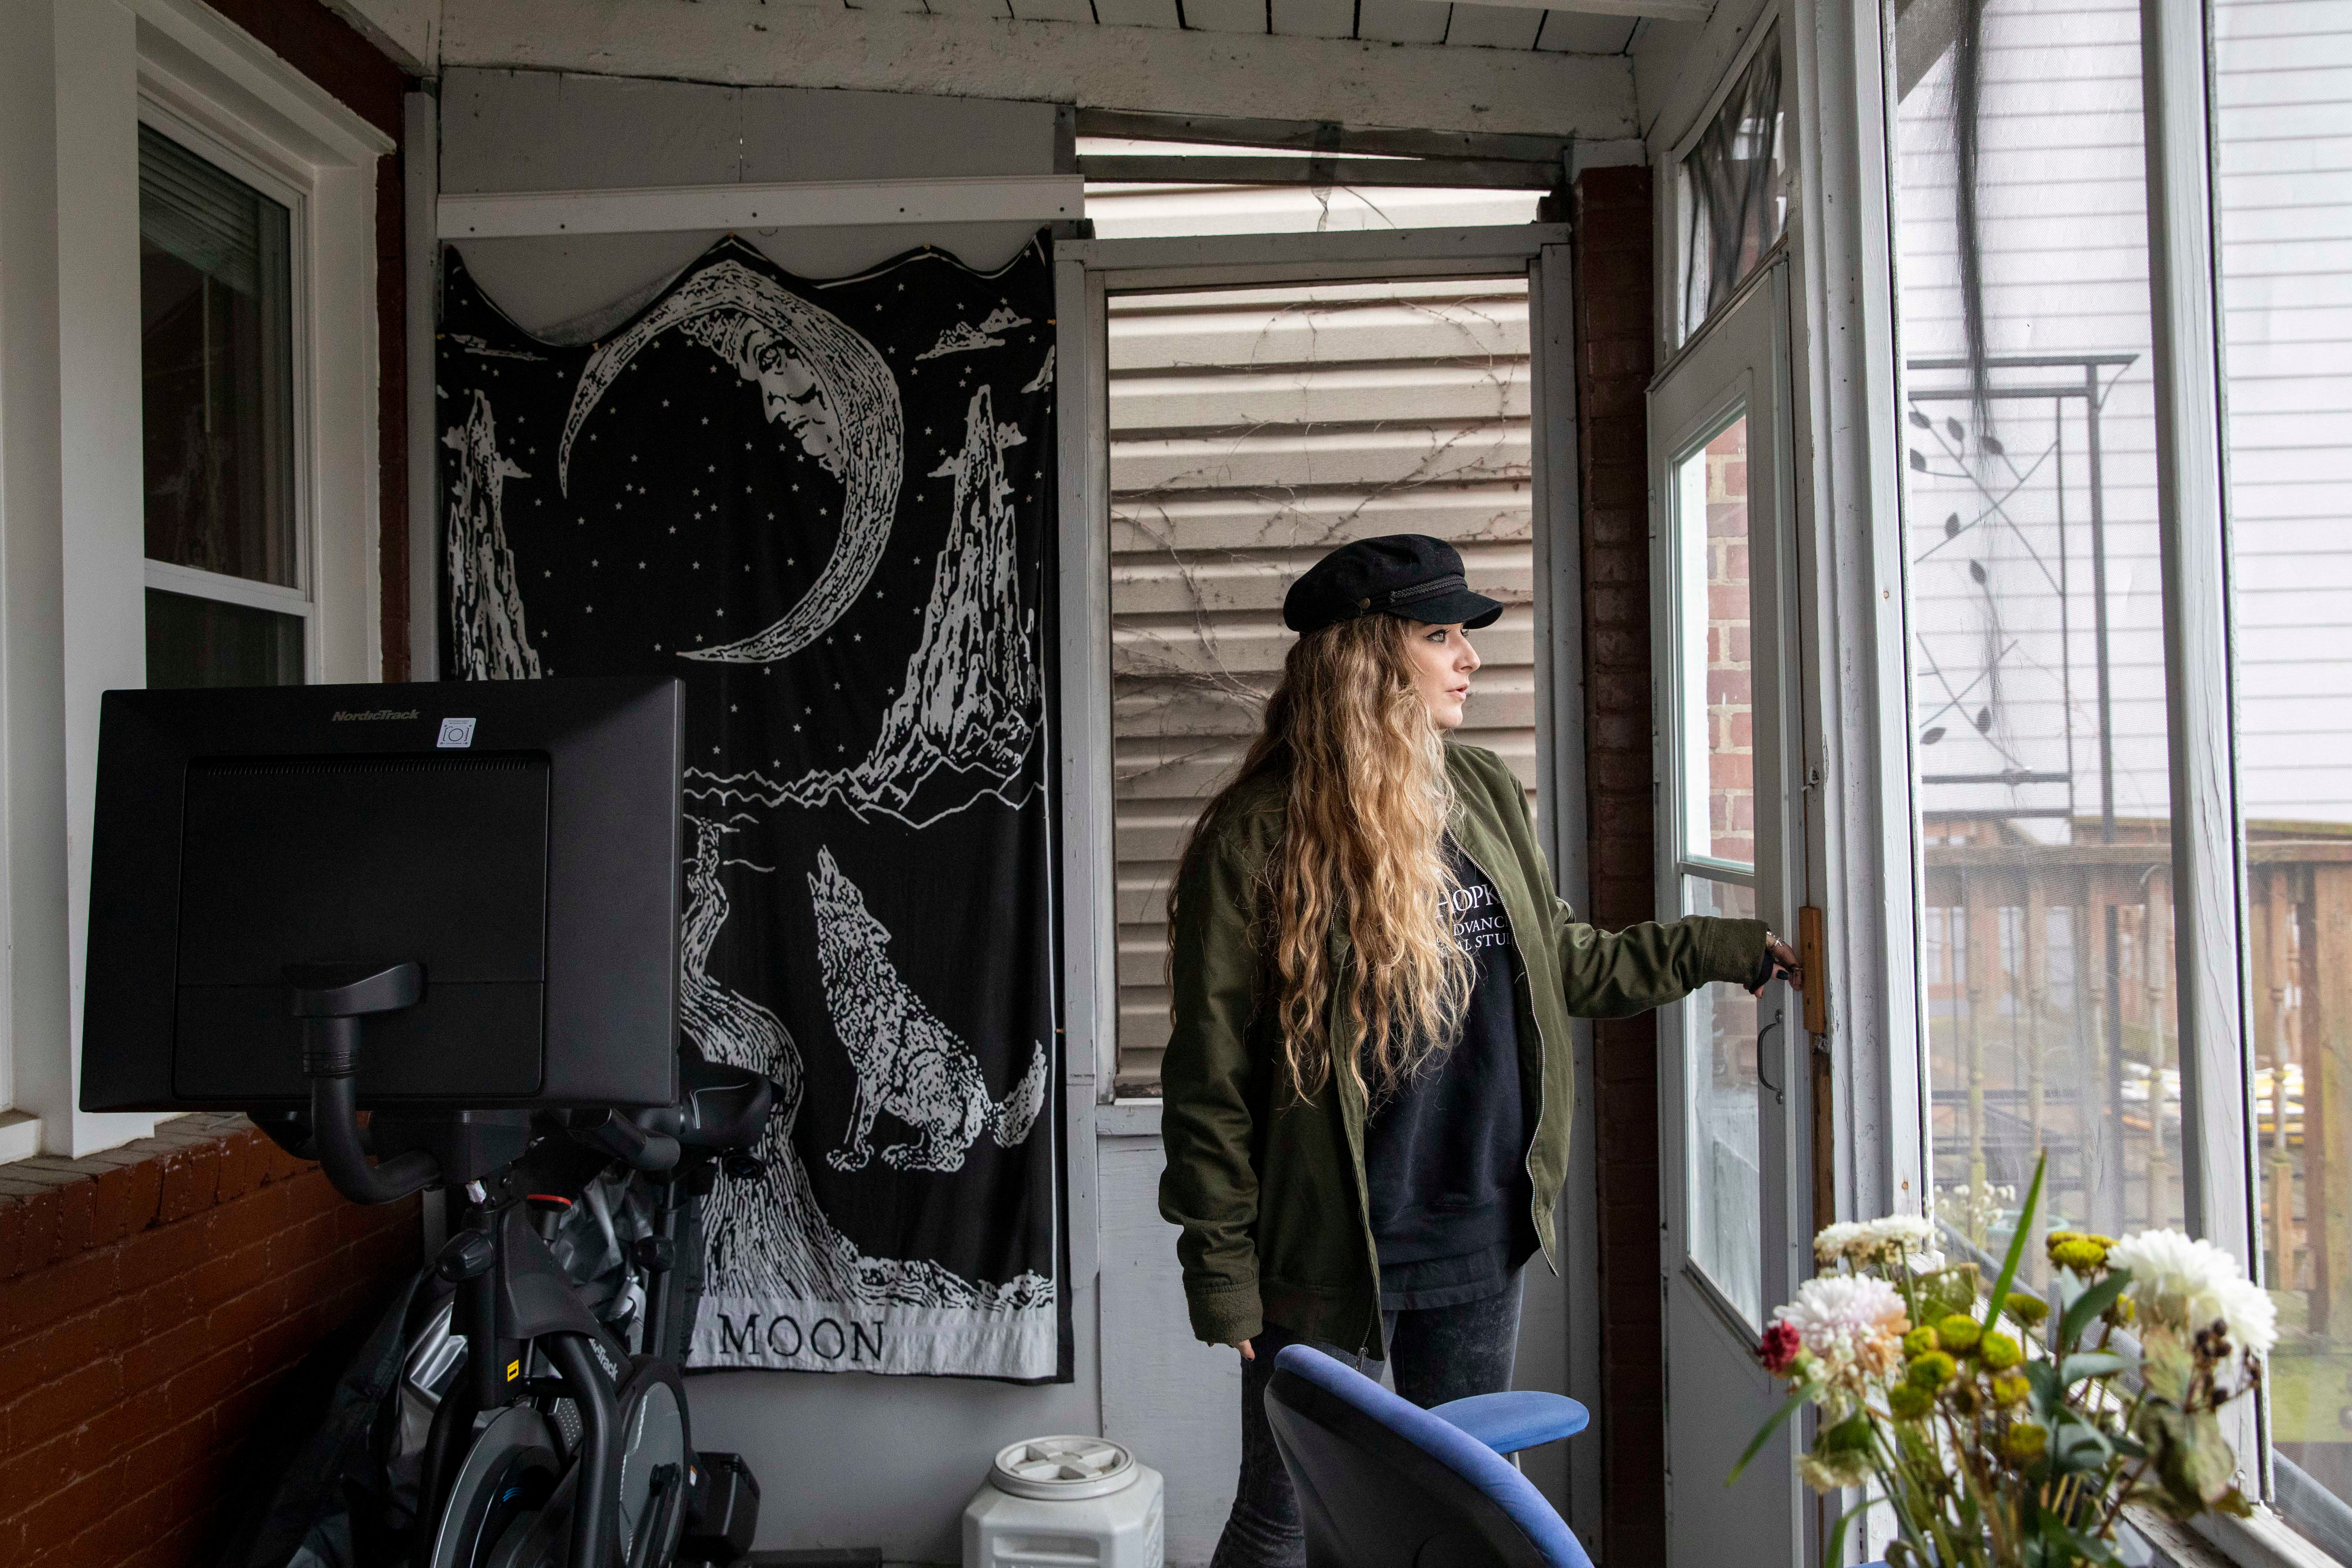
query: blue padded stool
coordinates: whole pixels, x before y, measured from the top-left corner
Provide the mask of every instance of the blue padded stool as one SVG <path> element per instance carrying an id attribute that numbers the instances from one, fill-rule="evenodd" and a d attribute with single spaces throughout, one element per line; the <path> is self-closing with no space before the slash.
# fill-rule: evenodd
<path id="1" fill-rule="evenodd" d="M 1584 1407 L 1559 1395 L 1516 1393 L 1477 1396 L 1423 1411 L 1339 1361 L 1300 1343 L 1281 1350 L 1267 1391 L 1267 1415 L 1276 1445 L 1298 1496 L 1309 1568 L 1592 1568 L 1589 1557 L 1551 1506 L 1502 1454 L 1570 1435 L 1589 1423 Z"/>
<path id="2" fill-rule="evenodd" d="M 1507 1456 L 1582 1432 L 1589 1424 L 1589 1414 L 1581 1403 L 1559 1394 L 1531 1391 L 1509 1391 L 1454 1400 L 1431 1407 L 1428 1411 L 1479 1440 L 1498 1454 Z"/>

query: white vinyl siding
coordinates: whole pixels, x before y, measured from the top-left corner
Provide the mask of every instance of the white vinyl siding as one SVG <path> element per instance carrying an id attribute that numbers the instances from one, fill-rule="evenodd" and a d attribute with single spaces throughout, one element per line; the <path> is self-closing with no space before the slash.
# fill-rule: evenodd
<path id="1" fill-rule="evenodd" d="M 1483 658 L 1462 739 L 1503 753 L 1533 793 L 1537 750 L 1526 280 L 1427 281 L 1113 297 L 1109 318 L 1113 660 L 1118 921 L 1118 1092 L 1155 1094 L 1167 1032 L 1165 899 L 1177 856 L 1200 806 L 1240 762 L 1293 638 L 1279 621 L 1286 586 L 1325 552 L 1353 538 L 1418 531 L 1450 540 L 1463 553 L 1471 586 L 1507 603 L 1502 620 L 1473 638 Z"/>
<path id="2" fill-rule="evenodd" d="M 2352 8 L 2323 0 L 2231 0 L 2216 7 L 2217 191 L 2221 209 L 2241 801 L 2250 821 L 2352 823 L 2352 653 L 2340 635 L 2352 573 Z M 2137 17 L 2131 0 L 1992 7 L 1985 74 L 2005 87 L 1986 102 L 1980 219 L 1990 355 L 2135 355 L 2102 374 L 2114 384 L 2101 414 L 2118 816 L 2162 817 L 2168 798 Z M 2000 501 L 2021 524 L 2020 549 L 1984 562 L 2015 639 L 1989 658 L 1958 648 L 1958 688 L 1991 668 L 2005 700 L 1991 741 L 1958 723 L 1919 759 L 1929 774 L 1999 772 L 2001 721 L 2032 767 L 2074 771 L 2077 808 L 2097 810 L 2092 628 L 2083 615 L 2062 635 L 2052 595 L 2031 593 L 2031 580 L 2063 558 L 2085 603 L 2088 500 L 2081 400 L 2052 402 L 1996 404 L 1995 422 L 2021 472 Z M 1901 176 L 1901 264 L 1908 390 L 1964 387 L 1967 374 L 1915 367 L 1964 354 L 1949 159 L 1911 155 Z M 1971 580 L 1964 552 L 1926 557 L 1947 514 L 1989 505 L 1969 483 L 1945 479 L 1934 433 L 1906 426 L 1906 446 L 1931 464 L 1908 471 L 1914 633 L 1934 649 L 1979 637 L 1987 587 Z M 1948 115 L 1948 52 L 1900 105 L 1906 146 L 1942 145 L 1917 132 Z M 1929 810 L 1996 805 L 2005 792 L 1931 785 L 1920 803 Z M 2083 373 L 2042 367 L 1995 373 L 1995 384 L 2043 384 Z M 2077 747 L 2070 765 L 2063 753 L 2065 674 L 2071 668 Z M 1934 416 L 1972 424 L 1965 401 L 1911 404 Z M 2070 544 L 2060 550 L 2056 514 L 2063 489 Z M 2063 90 L 2034 90 L 2037 60 Z M 1919 729 L 1938 703 L 1920 684 Z M 2052 606 L 2042 620 L 2021 615 L 2035 597 Z"/>
<path id="3" fill-rule="evenodd" d="M 2352 824 L 2352 6 L 2323 0 L 2228 0 L 2215 6 L 2217 166 L 2228 399 L 2232 583 L 2236 602 L 2239 763 L 2245 816 L 2252 821 Z"/>

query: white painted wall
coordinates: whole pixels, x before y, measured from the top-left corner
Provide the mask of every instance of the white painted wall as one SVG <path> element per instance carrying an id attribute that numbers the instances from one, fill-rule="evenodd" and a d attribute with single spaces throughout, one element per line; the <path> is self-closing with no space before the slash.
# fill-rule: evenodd
<path id="1" fill-rule="evenodd" d="M 631 0 L 446 0 L 441 40 L 445 68 L 508 66 L 728 83 L 872 89 L 1231 116 L 1332 120 L 1353 125 L 1561 134 L 1604 141 L 1633 134 L 1632 71 L 1627 58 L 1515 49 L 1466 48 L 1241 33 L 1014 21 L 977 16 L 727 0 L 652 8 Z"/>
<path id="2" fill-rule="evenodd" d="M 631 188 L 757 183 L 1053 174 L 1055 110 L 1048 104 L 911 98 L 903 94 L 760 89 L 545 72 L 454 68 L 441 81 L 441 189 L 446 194 Z M 474 277 L 520 324 L 541 334 L 593 336 L 596 325 L 625 314 L 722 235 L 711 232 L 467 241 L 459 247 Z M 783 268 L 815 279 L 854 273 L 919 243 L 938 243 L 979 268 L 1003 265 L 1031 239 L 1034 224 L 963 224 L 919 232 L 908 228 L 757 230 L 746 235 Z"/>

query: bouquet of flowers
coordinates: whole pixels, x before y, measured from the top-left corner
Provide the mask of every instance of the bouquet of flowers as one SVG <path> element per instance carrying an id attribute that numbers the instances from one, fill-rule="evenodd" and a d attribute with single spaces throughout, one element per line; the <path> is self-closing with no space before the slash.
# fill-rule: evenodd
<path id="1" fill-rule="evenodd" d="M 2255 1388 L 2277 1333 L 2273 1302 L 2225 1251 L 2174 1230 L 2147 1230 L 2120 1239 L 2061 1229 L 2045 1237 L 2052 1285 L 2047 1301 L 2016 1285 L 2043 1183 L 2038 1168 L 1998 1278 L 1985 1293 L 1974 1263 L 1949 1265 L 1932 1248 L 1929 1222 L 1907 1216 L 1829 1226 L 1814 1240 L 1820 1276 L 1804 1283 L 1763 1333 L 1762 1361 L 1793 1390 L 1732 1472 L 1734 1481 L 1780 1426 L 1808 1404 L 1821 1406 L 1817 1434 L 1800 1472 L 1817 1491 L 1864 1487 L 1892 1510 L 1897 1538 L 1887 1549 L 1893 1568 L 2034 1568 L 2121 1562 L 2113 1549 L 2122 1508 L 2137 1502 L 2184 1520 L 2209 1509 L 2242 1515 L 2250 1507 L 2233 1483 L 2236 1463 L 2216 1412 Z M 1834 1563 L 1856 1508 L 1838 1522 L 1824 1559 Z"/>

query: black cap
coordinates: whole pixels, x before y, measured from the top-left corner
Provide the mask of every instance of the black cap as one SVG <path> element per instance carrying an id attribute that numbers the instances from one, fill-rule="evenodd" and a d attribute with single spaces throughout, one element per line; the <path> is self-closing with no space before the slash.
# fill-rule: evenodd
<path id="1" fill-rule="evenodd" d="M 1490 626 L 1503 611 L 1501 603 L 1468 589 L 1461 557 L 1446 542 L 1426 535 L 1399 534 L 1358 541 L 1328 552 L 1290 586 L 1284 602 L 1284 623 L 1301 635 L 1375 612 L 1436 625 L 1460 624 L 1473 630 Z"/>

